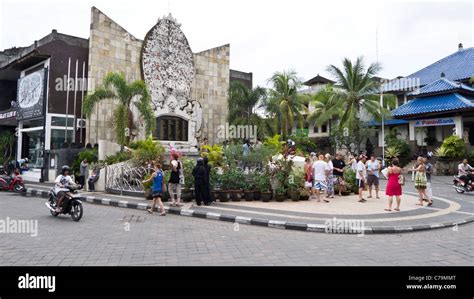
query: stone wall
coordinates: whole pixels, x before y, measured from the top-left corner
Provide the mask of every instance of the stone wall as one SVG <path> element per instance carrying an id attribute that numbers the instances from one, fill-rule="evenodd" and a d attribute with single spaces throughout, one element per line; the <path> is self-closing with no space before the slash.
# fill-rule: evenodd
<path id="1" fill-rule="evenodd" d="M 89 59 L 88 76 L 96 87 L 102 84 L 102 80 L 108 72 L 115 71 L 124 73 L 127 81 L 143 80 L 141 72 L 141 53 L 143 41 L 136 38 L 95 7 L 91 9 L 91 26 L 89 44 Z M 193 54 L 194 64 L 194 78 L 192 86 L 192 99 L 200 102 L 203 110 L 202 131 L 201 136 L 197 136 L 199 141 L 206 136 L 211 144 L 220 141 L 215 138 L 218 125 L 225 125 L 227 117 L 227 94 L 229 86 L 229 76 L 230 72 L 229 65 L 230 46 L 229 44 Z M 86 143 L 96 144 L 100 140 L 116 141 L 113 127 L 113 112 L 116 106 L 113 100 L 106 100 L 98 104 L 88 121 L 86 137 Z M 141 129 L 138 138 L 144 138 L 144 129 Z"/>
<path id="2" fill-rule="evenodd" d="M 203 109 L 203 124 L 201 140 L 206 137 L 209 139 L 209 143 L 212 144 L 222 141 L 217 139 L 217 134 L 218 126 L 224 126 L 227 119 L 227 96 L 229 85 L 229 77 L 230 45 L 225 45 L 194 54 L 195 72 L 195 79 L 193 85 L 193 98 L 197 99 L 201 104 Z"/>
<path id="3" fill-rule="evenodd" d="M 140 58 L 140 53 L 142 45 L 142 41 L 136 38 L 95 7 L 91 8 L 91 24 L 89 44 L 89 60 L 88 75 L 94 85 L 90 91 L 94 91 L 94 87 L 100 86 L 105 75 L 110 71 L 120 72 L 124 74 L 128 82 L 141 79 Z M 113 112 L 116 106 L 113 100 L 106 100 L 99 103 L 90 118 L 88 122 L 86 137 L 86 143 L 98 144 L 98 140 L 103 139 L 111 141 L 115 141 L 113 118 Z"/>

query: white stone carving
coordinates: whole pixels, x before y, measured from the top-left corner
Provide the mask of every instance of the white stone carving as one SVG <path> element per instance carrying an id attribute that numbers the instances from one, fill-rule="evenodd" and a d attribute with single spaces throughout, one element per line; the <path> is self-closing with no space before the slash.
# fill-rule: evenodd
<path id="1" fill-rule="evenodd" d="M 171 115 L 180 117 L 188 121 L 188 146 L 193 146 L 197 145 L 197 141 L 196 137 L 200 136 L 202 121 L 202 108 L 199 102 L 193 101 L 191 89 L 194 77 L 194 67 L 193 54 L 186 38 L 180 27 L 181 25 L 170 15 L 158 19 L 157 24 L 149 31 L 143 43 L 142 56 L 142 64 L 143 76 L 151 94 L 156 117 L 163 115 Z"/>

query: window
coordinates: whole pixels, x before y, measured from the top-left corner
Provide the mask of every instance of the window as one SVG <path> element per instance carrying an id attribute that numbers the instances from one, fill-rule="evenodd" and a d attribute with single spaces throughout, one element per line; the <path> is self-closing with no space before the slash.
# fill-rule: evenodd
<path id="1" fill-rule="evenodd" d="M 73 138 L 73 130 L 67 130 L 67 134 L 66 135 L 66 130 L 55 129 L 51 129 L 51 139 L 50 148 L 52 149 L 56 149 L 63 148 L 66 141 L 67 140 L 68 142 L 72 142 Z"/>
<path id="2" fill-rule="evenodd" d="M 155 134 L 154 135 L 158 140 L 181 141 L 188 141 L 188 122 L 182 118 L 169 116 L 163 116 L 157 118 Z"/>
<path id="3" fill-rule="evenodd" d="M 319 133 L 319 127 L 316 125 L 314 125 L 313 129 L 313 133 Z"/>
<path id="4" fill-rule="evenodd" d="M 327 133 L 328 131 L 328 126 L 325 124 L 321 126 L 321 133 Z"/>
<path id="5" fill-rule="evenodd" d="M 66 126 L 66 117 L 57 117 L 53 116 L 52 118 L 51 116 L 51 126 L 55 126 L 64 127 Z M 67 121 L 68 127 L 73 127 L 74 125 L 74 116 L 72 115 L 70 116 L 69 116 Z"/>

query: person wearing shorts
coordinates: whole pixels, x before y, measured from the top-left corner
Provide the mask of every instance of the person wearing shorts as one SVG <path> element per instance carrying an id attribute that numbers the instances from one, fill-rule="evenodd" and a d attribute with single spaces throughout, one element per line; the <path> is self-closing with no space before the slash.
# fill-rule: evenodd
<path id="1" fill-rule="evenodd" d="M 325 155 L 321 154 L 318 156 L 318 160 L 314 162 L 312 166 L 313 168 L 313 180 L 314 180 L 313 184 L 312 195 L 317 197 L 316 198 L 319 203 L 320 201 L 320 197 L 321 193 L 324 194 L 327 189 L 326 181 L 327 173 L 327 164 L 324 159 L 326 158 L 323 156 Z M 329 202 L 328 200 L 324 199 L 324 202 Z"/>
<path id="2" fill-rule="evenodd" d="M 369 191 L 369 195 L 368 198 L 372 198 L 372 186 L 376 187 L 375 188 L 376 198 L 380 200 L 379 193 L 379 186 L 380 164 L 379 162 L 374 155 L 371 155 L 371 159 L 367 162 L 367 169 L 368 173 L 367 178 L 367 183 Z"/>
<path id="3" fill-rule="evenodd" d="M 165 217 L 166 213 L 165 208 L 163 204 L 161 199 L 163 198 L 163 193 L 166 192 L 166 187 L 164 179 L 164 174 L 162 169 L 160 163 L 155 164 L 155 169 L 153 173 L 148 180 L 143 181 L 143 183 L 153 180 L 152 193 L 153 201 L 151 209 L 146 210 L 151 214 L 154 212 L 156 204 L 158 203 L 160 210 L 160 215 Z"/>
<path id="4" fill-rule="evenodd" d="M 358 194 L 359 202 L 362 203 L 366 202 L 366 201 L 362 196 L 364 189 L 365 191 L 366 181 L 367 181 L 366 176 L 367 172 L 365 164 L 367 157 L 364 155 L 360 155 L 356 170 L 356 183 L 358 187 Z"/>

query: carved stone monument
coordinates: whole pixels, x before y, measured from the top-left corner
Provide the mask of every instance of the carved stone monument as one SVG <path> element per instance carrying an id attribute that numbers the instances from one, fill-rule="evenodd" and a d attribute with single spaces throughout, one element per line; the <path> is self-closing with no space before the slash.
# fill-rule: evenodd
<path id="1" fill-rule="evenodd" d="M 180 28 L 180 24 L 171 15 L 158 19 L 157 23 L 147 34 L 143 43 L 141 65 L 144 80 L 148 87 L 152 98 L 153 107 L 156 117 L 163 116 L 169 116 L 180 117 L 188 122 L 188 141 L 174 141 L 169 143 L 180 145 L 185 148 L 194 149 L 197 144 L 197 139 L 200 135 L 202 123 L 202 108 L 199 102 L 192 99 L 192 86 L 194 78 L 194 62 L 193 53 L 184 34 Z M 166 140 L 161 143 L 167 143 Z"/>

